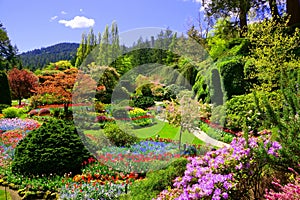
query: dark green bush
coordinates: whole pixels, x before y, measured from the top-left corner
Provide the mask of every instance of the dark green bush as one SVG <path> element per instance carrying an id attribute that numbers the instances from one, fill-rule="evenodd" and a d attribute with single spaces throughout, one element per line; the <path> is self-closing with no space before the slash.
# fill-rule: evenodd
<path id="1" fill-rule="evenodd" d="M 218 66 L 223 81 L 224 89 L 226 92 L 227 99 L 231 99 L 233 95 L 241 95 L 245 93 L 245 89 L 246 83 L 244 80 L 244 64 L 243 57 L 241 56 L 234 56 L 236 57 L 226 58 L 225 60 L 219 61 L 217 64 L 217 68 Z"/>
<path id="2" fill-rule="evenodd" d="M 0 95 L 0 104 L 12 105 L 11 104 L 11 95 L 8 79 L 6 73 L 4 71 L 0 71 L 0 92 L 1 90 Z"/>
<path id="3" fill-rule="evenodd" d="M 150 107 L 155 105 L 154 98 L 155 97 L 145 96 L 141 96 L 134 99 L 134 106 L 139 108 L 146 109 Z"/>
<path id="4" fill-rule="evenodd" d="M 15 150 L 15 157 L 12 164 L 12 170 L 14 173 L 18 173 L 26 175 L 43 175 L 56 174 L 60 175 L 71 172 L 75 173 L 79 173 L 81 168 L 81 163 L 85 160 L 92 156 L 84 146 L 73 123 L 67 123 L 61 120 L 52 119 L 42 124 L 40 128 L 32 131 L 22 140 L 20 141 Z"/>
<path id="5" fill-rule="evenodd" d="M 189 161 L 185 158 L 181 158 L 177 159 L 164 169 L 158 171 L 152 172 L 147 173 L 146 178 L 143 180 L 134 182 L 132 186 L 131 185 L 129 194 L 123 196 L 121 199 L 139 200 L 143 199 L 144 200 L 151 200 L 151 199 L 156 197 L 160 192 L 168 188 L 168 187 L 172 187 L 173 180 L 177 177 L 183 176 L 185 169 L 186 171 L 186 166 L 188 162 Z"/>
<path id="6" fill-rule="evenodd" d="M 109 123 L 104 126 L 104 133 L 107 138 L 115 145 L 119 147 L 124 146 L 129 146 L 132 144 L 133 144 L 138 141 L 138 138 L 129 130 L 132 129 L 124 124 L 119 124 Z"/>

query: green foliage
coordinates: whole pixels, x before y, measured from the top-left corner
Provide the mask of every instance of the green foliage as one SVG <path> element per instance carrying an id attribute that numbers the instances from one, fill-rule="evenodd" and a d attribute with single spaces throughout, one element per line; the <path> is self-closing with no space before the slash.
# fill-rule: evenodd
<path id="1" fill-rule="evenodd" d="M 156 197 L 161 191 L 170 188 L 168 187 L 172 187 L 172 183 L 175 178 L 183 175 L 187 165 L 188 161 L 186 158 L 181 158 L 177 159 L 164 169 L 157 171 L 147 173 L 146 178 L 143 180 L 139 181 L 135 181 L 130 188 L 129 193 L 130 194 L 124 195 L 120 199 L 127 200 L 141 200 L 139 199 L 150 200 Z"/>
<path id="2" fill-rule="evenodd" d="M 0 104 L 12 105 L 11 104 L 11 95 L 8 79 L 6 73 L 4 71 L 0 71 L 0 92 L 1 90 L 0 95 Z"/>
<path id="3" fill-rule="evenodd" d="M 233 98 L 226 102 L 226 127 L 233 130 L 240 130 L 246 125 L 249 130 L 257 131 L 263 128 L 268 128 L 263 122 L 262 118 L 262 114 L 258 107 L 257 107 L 255 103 L 255 99 L 253 93 L 249 93 L 251 94 L 235 96 Z M 274 106 L 275 111 L 280 111 L 283 107 L 283 101 L 282 103 L 283 98 L 280 92 L 259 92 L 256 94 L 260 105 L 266 105 L 263 102 L 263 97 L 266 96 L 267 101 Z"/>
<path id="4" fill-rule="evenodd" d="M 282 71 L 288 71 L 296 69 L 299 69 L 299 55 L 294 54 L 298 50 L 300 42 L 299 41 L 300 30 L 296 28 L 295 31 L 291 31 L 288 27 L 285 21 L 266 20 L 260 23 L 255 23 L 249 26 L 249 30 L 246 37 L 251 44 L 250 52 L 252 53 L 245 59 L 251 59 L 252 64 L 250 68 L 247 69 L 247 74 L 246 78 L 252 80 L 257 79 L 257 81 L 254 85 L 254 89 L 266 91 L 272 91 L 280 88 L 280 79 Z"/>
<path id="5" fill-rule="evenodd" d="M 155 97 L 147 96 L 141 96 L 134 98 L 134 106 L 139 108 L 146 109 L 154 105 L 155 105 L 154 98 Z"/>
<path id="6" fill-rule="evenodd" d="M 67 69 L 69 69 L 73 67 L 70 61 L 66 60 L 62 60 L 58 61 L 54 63 L 52 63 L 52 62 L 45 67 L 46 70 L 58 70 L 63 71 Z"/>
<path id="7" fill-rule="evenodd" d="M 215 60 L 225 54 L 226 50 L 231 47 L 229 47 L 229 40 L 237 37 L 237 31 L 231 23 L 228 18 L 220 18 L 216 23 L 214 26 L 213 30 L 209 33 L 209 36 L 207 42 L 210 50 L 209 51 L 211 58 Z"/>
<path id="8" fill-rule="evenodd" d="M 91 155 L 84 146 L 73 123 L 68 123 L 61 120 L 53 120 L 46 122 L 38 129 L 32 131 L 22 140 L 18 144 L 15 151 L 15 157 L 12 164 L 12 170 L 14 173 L 18 173 L 26 175 L 43 175 L 55 174 L 62 175 L 65 173 L 73 172 L 73 174 L 79 173 L 81 168 L 81 163 L 89 158 Z"/>
<path id="9" fill-rule="evenodd" d="M 217 62 L 216 64 L 219 70 L 222 77 L 223 81 L 224 88 L 226 92 L 227 99 L 231 99 L 233 95 L 241 95 L 245 93 L 245 86 L 246 84 L 244 80 L 244 66 L 243 57 L 239 56 L 234 56 L 236 57 L 230 57 L 223 60 Z"/>
<path id="10" fill-rule="evenodd" d="M 24 110 L 21 108 L 12 107 L 9 107 L 4 109 L 3 108 L 2 112 L 5 118 L 18 118 L 22 116 L 24 114 Z"/>
<path id="11" fill-rule="evenodd" d="M 300 120 L 299 116 L 300 104 L 299 97 L 300 93 L 299 89 L 300 79 L 300 71 L 291 71 L 282 74 L 281 83 L 281 90 L 284 98 L 282 111 L 278 113 L 277 105 L 269 101 L 268 100 L 267 96 L 260 97 L 256 94 L 256 105 L 260 108 L 260 112 L 262 112 L 264 117 L 263 119 L 268 127 L 275 127 L 275 128 L 272 134 L 274 138 L 283 146 L 279 153 L 281 155 L 279 160 L 274 167 L 280 167 L 285 171 L 289 166 L 295 170 L 300 174 L 300 167 L 299 163 L 300 157 L 300 133 Z M 262 103 L 258 101 L 263 98 Z"/>
<path id="12" fill-rule="evenodd" d="M 119 124 L 109 123 L 104 126 L 104 133 L 107 138 L 115 145 L 119 147 L 125 146 L 129 146 L 132 144 L 133 144 L 138 141 L 138 138 L 132 133 L 131 132 L 131 128 L 125 125 L 126 124 L 117 123 Z"/>
<path id="13" fill-rule="evenodd" d="M 20 61 L 17 55 L 17 52 L 18 50 L 16 46 L 12 46 L 6 30 L 0 21 L 0 70 L 8 70 L 16 66 L 20 66 Z M 0 84 L 1 86 L 1 82 L 0 80 Z"/>
<path id="14" fill-rule="evenodd" d="M 42 69 L 51 62 L 54 63 L 61 60 L 71 60 L 75 58 L 77 49 L 79 45 L 76 43 L 60 43 L 55 45 L 39 49 L 37 49 L 20 54 L 20 57 L 22 61 L 23 66 L 32 70 L 33 71 L 38 69 Z"/>
<path id="15" fill-rule="evenodd" d="M 4 104 L 0 104 L 0 113 L 2 113 L 2 110 L 6 108 L 10 107 L 10 105 Z"/>

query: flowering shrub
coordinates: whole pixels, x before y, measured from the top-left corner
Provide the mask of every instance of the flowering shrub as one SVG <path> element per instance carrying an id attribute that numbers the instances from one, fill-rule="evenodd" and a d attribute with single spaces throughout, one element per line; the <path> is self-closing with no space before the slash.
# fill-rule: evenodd
<path id="1" fill-rule="evenodd" d="M 276 199 L 285 200 L 296 200 L 300 199 L 300 177 L 298 173 L 291 169 L 296 175 L 296 177 L 294 181 L 293 182 L 283 186 L 283 185 L 280 184 L 280 180 L 277 180 L 271 183 L 278 187 L 278 192 L 276 192 L 273 190 L 272 189 L 268 191 L 267 189 L 266 191 L 265 198 L 268 200 L 278 200 Z"/>
<path id="2" fill-rule="evenodd" d="M 14 118 L 10 119 L 0 119 L 0 131 L 5 131 L 18 129 L 25 130 L 32 130 L 37 128 L 41 125 L 36 121 L 31 119 L 27 119 L 23 120 L 18 118 Z"/>
<path id="3" fill-rule="evenodd" d="M 245 138 L 234 138 L 231 144 L 231 146 L 218 149 L 218 150 L 209 152 L 203 157 L 199 157 L 189 158 L 190 162 L 187 166 L 184 176 L 176 178 L 174 183 L 175 189 L 163 191 L 157 198 L 158 200 L 165 199 L 198 199 L 202 198 L 221 199 L 228 199 L 232 198 L 237 199 L 241 199 L 244 197 L 249 197 L 249 191 L 252 190 L 255 197 L 260 196 L 259 191 L 254 190 L 261 179 L 261 174 L 264 166 L 267 165 L 267 158 L 268 156 L 272 157 L 277 156 L 277 152 L 281 147 L 278 142 L 272 142 L 266 137 L 255 138 L 253 137 L 247 142 Z M 259 158 L 264 157 L 264 159 Z"/>

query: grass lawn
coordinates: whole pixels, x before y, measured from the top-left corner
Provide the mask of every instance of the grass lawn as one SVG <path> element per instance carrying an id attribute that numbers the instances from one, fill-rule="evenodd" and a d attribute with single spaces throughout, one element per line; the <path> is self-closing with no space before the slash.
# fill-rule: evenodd
<path id="1" fill-rule="evenodd" d="M 179 140 L 180 134 L 180 129 L 179 127 L 175 127 L 167 123 L 156 119 L 155 122 L 157 122 L 153 125 L 148 127 L 133 129 L 133 133 L 138 137 L 144 139 L 152 137 L 154 137 L 158 135 L 162 138 L 169 138 L 173 140 Z M 191 133 L 187 131 L 185 131 L 182 135 L 182 143 L 197 144 L 199 144 L 204 145 L 205 143 L 196 137 Z M 85 130 L 84 132 L 85 134 L 89 134 L 94 136 L 98 136 L 103 134 L 103 129 L 99 129 L 101 130 Z"/>
<path id="2" fill-rule="evenodd" d="M 180 129 L 179 127 L 175 127 L 165 122 L 158 120 L 156 120 L 156 124 L 155 124 L 152 126 L 133 130 L 136 135 L 140 138 L 145 138 L 154 137 L 157 135 L 158 135 L 162 138 L 169 138 L 173 140 L 179 140 L 180 133 Z M 187 131 L 185 131 L 182 136 L 182 143 L 197 144 L 204 144 L 206 143 L 202 141 L 196 137 L 191 133 L 190 133 Z"/>
<path id="3" fill-rule="evenodd" d="M 0 199 L 2 200 L 6 200 L 5 190 L 0 190 Z M 7 190 L 7 199 L 10 200 L 11 200 L 10 194 Z"/>

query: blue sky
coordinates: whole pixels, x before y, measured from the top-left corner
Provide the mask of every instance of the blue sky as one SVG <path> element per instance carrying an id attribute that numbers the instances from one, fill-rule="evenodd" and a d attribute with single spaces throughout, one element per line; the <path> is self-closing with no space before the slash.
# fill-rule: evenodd
<path id="1" fill-rule="evenodd" d="M 92 25 L 95 33 L 101 32 L 102 33 L 106 24 L 110 25 L 114 19 L 117 23 L 121 34 L 135 29 L 147 27 L 169 28 L 175 31 L 186 32 L 192 20 L 197 18 L 200 5 L 193 0 L 50 0 L 0 0 L 0 4 L 1 10 L 0 15 L 0 19 L 7 31 L 13 45 L 17 45 L 19 52 L 22 52 L 52 45 L 61 42 L 80 42 L 82 32 L 88 32 Z"/>

